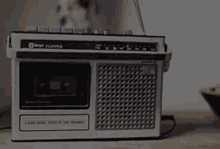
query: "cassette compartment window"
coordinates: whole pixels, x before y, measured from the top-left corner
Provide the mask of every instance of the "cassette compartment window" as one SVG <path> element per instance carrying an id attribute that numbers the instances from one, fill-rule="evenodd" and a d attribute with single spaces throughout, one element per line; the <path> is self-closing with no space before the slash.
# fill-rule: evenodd
<path id="1" fill-rule="evenodd" d="M 59 62 L 61 63 L 55 62 L 26 62 L 22 61 L 24 62 L 20 62 L 20 109 L 71 109 L 89 109 L 90 88 L 91 72 L 91 67 L 89 63 L 69 63 Z"/>

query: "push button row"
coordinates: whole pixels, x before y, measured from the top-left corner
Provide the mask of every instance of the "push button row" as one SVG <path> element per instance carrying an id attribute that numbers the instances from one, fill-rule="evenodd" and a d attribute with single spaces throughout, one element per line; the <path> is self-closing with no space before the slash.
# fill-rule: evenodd
<path id="1" fill-rule="evenodd" d="M 28 32 L 39 32 L 43 33 L 41 32 L 46 33 L 87 33 L 91 32 L 86 28 L 78 29 L 69 28 L 59 27 L 45 27 L 29 26 L 31 27 L 27 27 L 26 30 Z M 95 29 L 94 34 L 99 34 L 98 30 L 96 30 Z M 106 35 L 107 34 L 109 33 L 106 30 L 102 33 Z"/>
<path id="2" fill-rule="evenodd" d="M 49 33 L 47 32 L 52 33 L 88 33 L 88 30 L 86 28 L 80 29 L 67 28 L 55 27 L 39 27 L 33 26 L 35 27 L 28 27 L 27 26 L 26 31 L 31 32 L 42 32 Z"/>

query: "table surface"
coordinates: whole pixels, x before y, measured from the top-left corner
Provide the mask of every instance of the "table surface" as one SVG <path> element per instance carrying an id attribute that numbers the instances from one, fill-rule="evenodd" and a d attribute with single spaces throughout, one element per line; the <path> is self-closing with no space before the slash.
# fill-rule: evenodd
<path id="1" fill-rule="evenodd" d="M 17 147 L 24 149 L 46 149 L 50 148 L 57 149 L 74 149 L 78 148 L 83 149 L 127 149 L 155 149 L 165 148 L 174 149 L 220 149 L 220 120 L 216 120 L 211 111 L 202 112 L 194 111 L 195 112 L 189 111 L 191 112 L 169 112 L 165 114 L 174 114 L 177 122 L 177 125 L 173 131 L 169 136 L 164 139 L 160 140 L 146 140 L 112 141 L 79 141 L 47 142 L 11 142 L 11 129 L 0 130 L 0 149 L 10 148 L 9 149 Z M 163 133 L 168 130 L 172 127 L 167 123 L 163 123 L 161 128 Z"/>

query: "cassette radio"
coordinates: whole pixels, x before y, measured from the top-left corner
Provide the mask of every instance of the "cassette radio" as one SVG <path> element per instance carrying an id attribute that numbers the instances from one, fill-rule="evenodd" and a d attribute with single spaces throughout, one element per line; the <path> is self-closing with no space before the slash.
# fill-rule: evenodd
<path id="1" fill-rule="evenodd" d="M 161 109 L 163 73 L 168 70 L 172 52 L 167 49 L 164 36 L 140 36 L 129 34 L 124 34 L 120 35 L 110 34 L 78 32 L 67 28 L 33 27 L 23 31 L 15 31 L 8 37 L 7 48 L 7 56 L 11 58 L 12 76 L 12 141 L 46 140 L 91 139 L 131 138 L 150 137 L 159 137 L 161 132 Z"/>

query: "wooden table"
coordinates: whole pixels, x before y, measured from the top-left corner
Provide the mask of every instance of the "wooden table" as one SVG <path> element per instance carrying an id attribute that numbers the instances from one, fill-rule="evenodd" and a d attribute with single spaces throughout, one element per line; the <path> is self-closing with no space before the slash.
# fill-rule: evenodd
<path id="1" fill-rule="evenodd" d="M 193 111 L 187 112 L 180 111 L 178 112 L 169 112 L 164 114 L 174 114 L 177 122 L 177 126 L 171 134 L 171 135 L 166 138 L 162 140 L 147 140 L 113 141 L 82 141 L 76 142 L 78 141 L 56 142 L 12 142 L 10 137 L 11 133 L 11 129 L 1 130 L 0 133 L 0 149 L 6 149 L 6 148 L 10 149 L 19 147 L 19 149 L 78 149 L 76 148 L 85 149 L 144 149 L 202 149 L 220 149 L 220 121 L 218 120 L 214 121 L 215 117 L 213 116 L 212 112 L 208 111 L 203 112 Z M 162 132 L 166 131 L 171 128 L 167 123 L 163 123 L 162 128 Z"/>

